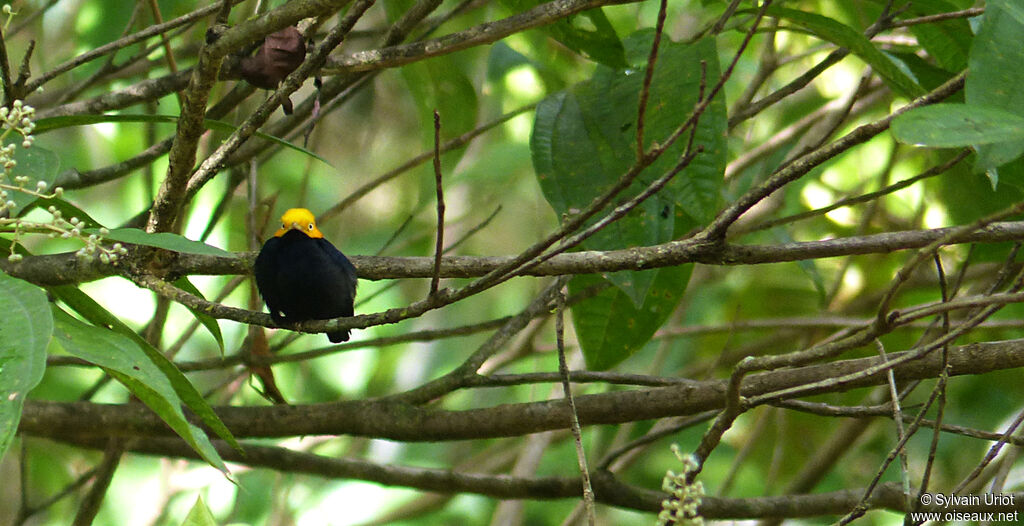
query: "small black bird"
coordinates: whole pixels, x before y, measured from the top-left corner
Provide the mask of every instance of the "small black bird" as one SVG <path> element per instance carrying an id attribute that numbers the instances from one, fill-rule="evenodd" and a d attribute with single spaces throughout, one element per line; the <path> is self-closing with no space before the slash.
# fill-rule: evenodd
<path id="1" fill-rule="evenodd" d="M 294 208 L 283 213 L 281 228 L 263 246 L 255 261 L 254 272 L 257 286 L 275 322 L 281 324 L 294 323 L 308 320 L 329 319 L 352 315 L 357 283 L 356 271 L 350 261 L 326 239 L 316 225 L 314 216 L 308 209 Z M 332 344 L 349 340 L 350 331 L 346 329 L 327 333 Z"/>

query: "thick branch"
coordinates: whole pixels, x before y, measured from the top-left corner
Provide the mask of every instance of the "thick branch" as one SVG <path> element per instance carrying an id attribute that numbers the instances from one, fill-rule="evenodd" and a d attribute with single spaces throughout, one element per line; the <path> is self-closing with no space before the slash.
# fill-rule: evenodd
<path id="1" fill-rule="evenodd" d="M 263 467 L 282 472 L 299 473 L 329 478 L 363 480 L 389 486 L 398 486 L 442 493 L 468 493 L 504 499 L 555 499 L 578 498 L 581 483 L 577 477 L 527 477 L 379 464 L 357 459 L 334 458 L 265 445 L 244 444 L 245 453 L 241 454 L 221 441 L 213 442 L 224 460 L 253 467 Z M 849 489 L 826 493 L 742 498 L 704 497 L 699 514 L 708 519 L 753 519 L 807 517 L 842 514 L 858 503 L 863 489 Z M 597 502 L 642 511 L 657 512 L 667 494 L 624 483 L 607 470 L 594 471 L 593 483 Z M 196 452 L 178 439 L 152 438 L 129 443 L 129 451 L 148 455 L 171 456 L 199 460 Z M 886 483 L 877 488 L 869 502 L 872 508 L 903 511 L 904 498 L 898 483 Z M 93 438 L 81 437 L 64 437 L 62 441 L 85 447 L 102 448 L 104 443 Z M 1013 511 L 1021 508 L 1013 506 L 989 507 L 977 511 Z M 1024 502 L 1024 495 L 1016 493 L 1015 502 Z M 975 507 L 965 506 L 960 511 L 974 511 Z"/>
<path id="2" fill-rule="evenodd" d="M 459 411 L 442 410 L 389 401 L 362 400 L 309 405 L 258 407 L 219 407 L 216 412 L 237 438 L 344 434 L 407 441 L 432 441 L 507 437 L 565 428 L 569 420 L 563 400 L 511 404 Z M 172 436 L 173 432 L 154 414 L 142 404 L 99 404 L 80 402 L 54 402 L 27 400 L 19 428 L 26 435 L 58 438 L 75 435 L 110 436 Z M 614 424 L 690 414 L 724 407 L 726 380 L 695 382 L 679 379 L 679 385 L 581 396 L 575 398 L 580 425 Z M 741 394 L 748 398 L 858 372 L 883 363 L 879 357 L 872 357 L 748 375 L 743 382 Z M 1000 342 L 978 343 L 961 347 L 949 353 L 950 375 L 970 375 L 1024 366 L 1024 339 Z M 943 367 L 941 355 L 934 353 L 927 357 L 895 367 L 894 374 L 899 381 L 938 377 Z M 810 395 L 883 384 L 887 381 L 885 371 L 850 382 L 804 393 Z M 892 353 L 889 358 L 896 361 L 904 353 Z"/>
<path id="3" fill-rule="evenodd" d="M 545 276 L 653 269 L 690 263 L 714 265 L 745 265 L 788 262 L 855 255 L 878 254 L 921 248 L 950 233 L 951 227 L 927 230 L 911 230 L 806 242 L 793 242 L 776 245 L 702 244 L 688 239 L 658 245 L 611 251 L 584 251 L 560 254 L 530 269 L 525 275 Z M 53 255 L 28 256 L 16 264 L 0 257 L 0 271 L 43 286 L 85 282 L 125 273 L 121 268 L 75 257 L 73 252 Z M 250 273 L 255 253 L 240 253 L 233 258 L 169 252 L 163 272 L 171 276 L 194 275 L 233 275 Z M 433 274 L 433 257 L 350 256 L 360 278 L 370 280 L 418 278 L 430 278 Z M 514 256 L 447 256 L 442 258 L 441 278 L 458 278 L 479 277 L 511 261 Z M 961 243 L 994 243 L 1024 240 L 1024 221 L 994 223 L 963 238 Z M 135 254 L 131 253 L 123 260 L 129 268 Z"/>
<path id="4" fill-rule="evenodd" d="M 550 24 L 577 13 L 607 5 L 634 3 L 640 0 L 555 0 L 538 6 L 522 13 L 503 19 L 478 25 L 462 31 L 433 39 L 379 49 L 356 52 L 348 56 L 329 60 L 324 69 L 325 74 L 341 74 L 371 71 L 399 66 L 428 58 L 452 53 L 472 47 L 491 43 L 513 34 L 529 29 Z"/>

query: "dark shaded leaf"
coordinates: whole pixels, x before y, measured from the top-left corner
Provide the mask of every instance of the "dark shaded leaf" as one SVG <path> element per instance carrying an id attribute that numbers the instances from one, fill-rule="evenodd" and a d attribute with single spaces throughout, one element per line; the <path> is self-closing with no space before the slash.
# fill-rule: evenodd
<path id="1" fill-rule="evenodd" d="M 53 332 L 53 322 L 49 303 L 43 290 L 29 283 L 0 272 L 0 328 L 0 460 L 4 456 L 17 430 L 24 401 L 29 391 L 41 381 L 46 365 L 46 350 Z"/>

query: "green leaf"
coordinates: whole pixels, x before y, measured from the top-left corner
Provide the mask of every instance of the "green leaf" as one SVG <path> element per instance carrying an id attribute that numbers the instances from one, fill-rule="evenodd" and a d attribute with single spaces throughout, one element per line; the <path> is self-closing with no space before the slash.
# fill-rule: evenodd
<path id="1" fill-rule="evenodd" d="M 174 364 L 133 330 L 75 286 L 65 285 L 48 288 L 51 293 L 84 318 L 98 327 L 109 329 L 128 337 L 135 342 L 152 364 L 156 366 L 168 380 L 180 399 L 211 429 L 233 447 L 240 450 L 240 446 L 230 432 L 202 396 Z M 209 439 L 204 434 L 200 436 L 208 445 Z"/>
<path id="2" fill-rule="evenodd" d="M 606 370 L 623 361 L 645 345 L 672 313 L 686 288 L 693 266 L 688 264 L 676 267 L 668 267 L 646 272 L 656 272 L 650 292 L 641 306 L 636 307 L 618 287 L 608 287 L 596 296 L 585 300 L 572 307 L 572 316 L 588 370 Z M 587 274 L 575 276 L 569 283 L 570 294 L 576 294 L 595 286 L 600 286 L 604 280 L 598 275 Z"/>
<path id="3" fill-rule="evenodd" d="M 70 221 L 71 218 L 78 218 L 82 227 L 86 229 L 95 228 L 99 228 L 103 226 L 86 212 L 72 203 L 61 198 L 54 197 L 52 198 L 37 198 L 30 202 L 20 211 L 19 215 L 23 216 L 34 209 L 39 208 L 43 210 L 47 210 L 52 206 L 61 213 L 63 218 Z"/>
<path id="4" fill-rule="evenodd" d="M 464 74 L 465 68 L 459 65 L 457 57 L 445 56 L 417 63 L 401 68 L 401 73 L 418 108 L 422 141 L 426 148 L 432 149 L 434 144 L 434 125 L 433 114 L 435 110 L 439 113 L 441 121 L 441 142 L 457 137 L 475 128 L 479 108 L 476 90 L 469 78 Z M 442 171 L 446 174 L 452 173 L 466 149 L 461 148 L 442 156 Z M 423 177 L 419 179 L 423 184 L 423 195 L 433 197 L 434 177 Z M 422 170 L 430 170 L 429 165 Z"/>
<path id="5" fill-rule="evenodd" d="M 196 501 L 181 526 L 218 526 L 209 509 L 205 504 L 201 496 L 197 496 Z"/>
<path id="6" fill-rule="evenodd" d="M 1024 116 L 1024 90 L 1019 89 L 1024 83 L 1024 50 L 1018 44 L 1024 37 L 1024 23 L 1007 14 L 1007 8 L 1012 3 L 1005 0 L 995 0 L 987 3 L 981 26 L 971 49 L 969 60 L 969 71 L 965 87 L 967 104 L 993 107 Z M 1024 141 L 1019 137 L 1008 141 L 979 145 L 976 149 L 978 154 L 975 164 L 976 171 L 989 171 L 1018 157 L 1024 152 Z M 989 176 L 995 185 L 994 172 Z"/>
<path id="7" fill-rule="evenodd" d="M 498 41 L 490 47 L 487 63 L 487 79 L 492 82 L 501 80 L 510 71 L 520 66 L 533 64 L 527 57 L 512 48 L 503 41 Z"/>
<path id="8" fill-rule="evenodd" d="M 37 286 L 0 272 L 0 328 L 0 460 L 9 447 L 17 430 L 26 394 L 41 381 L 46 365 L 46 352 L 53 330 L 53 320 L 45 292 Z"/>
<path id="9" fill-rule="evenodd" d="M 178 252 L 225 257 L 233 257 L 232 253 L 228 252 L 216 247 L 197 241 L 191 240 L 180 235 L 171 233 L 148 233 L 143 230 L 134 228 L 121 228 L 112 230 L 102 236 L 109 240 L 140 245 L 156 247 Z M 84 232 L 91 234 L 99 234 L 99 229 L 84 229 Z"/>
<path id="10" fill-rule="evenodd" d="M 207 330 L 214 337 L 218 344 L 222 355 L 224 352 L 224 344 L 223 337 L 217 319 L 197 309 L 185 306 Z M 201 292 L 189 281 L 187 277 L 182 277 L 172 283 L 173 285 L 198 297 L 205 299 Z"/>
<path id="11" fill-rule="evenodd" d="M 635 161 L 636 116 L 647 51 L 653 39 L 653 31 L 643 31 L 626 40 L 627 55 L 642 63 L 639 70 L 615 70 L 600 66 L 591 79 L 547 98 L 537 108 L 531 146 L 534 165 L 544 196 L 560 216 L 583 208 L 617 182 Z M 676 235 L 682 222 L 690 226 L 708 221 L 717 211 L 725 163 L 725 139 L 726 117 L 723 101 L 718 96 L 701 118 L 696 129 L 695 143 L 703 147 L 705 151 L 657 195 L 647 200 L 624 217 L 584 242 L 584 247 L 593 250 L 605 250 L 664 243 Z M 706 64 L 706 78 L 718 78 L 717 53 L 713 39 L 705 39 L 689 46 L 663 41 L 650 90 L 645 121 L 646 141 L 662 141 L 689 117 L 701 88 L 701 62 Z M 686 148 L 686 140 L 679 140 L 637 179 L 626 195 L 635 194 L 673 167 Z M 641 305 L 654 279 L 654 273 L 617 272 L 608 277 L 628 295 L 636 306 Z"/>
<path id="12" fill-rule="evenodd" d="M 583 208 L 617 182 L 635 162 L 637 107 L 653 31 L 641 31 L 625 40 L 626 54 L 634 68 L 616 70 L 600 65 L 591 79 L 551 96 L 538 104 L 531 144 L 533 162 L 544 196 L 560 216 Z M 573 318 L 589 368 L 603 369 L 616 365 L 644 345 L 673 310 L 688 282 L 690 266 L 636 272 L 630 271 L 575 278 L 571 289 L 578 291 L 607 279 L 617 286 L 573 307 Z M 583 243 L 585 249 L 604 250 L 664 243 L 711 219 L 717 211 L 722 188 L 725 163 L 726 115 L 722 96 L 716 97 L 698 122 L 693 142 L 703 148 L 703 153 L 657 194 Z M 720 77 L 714 39 L 704 39 L 689 45 L 663 41 L 650 88 L 645 120 L 645 140 L 661 142 L 689 117 L 701 91 L 703 62 L 707 80 Z M 681 139 L 639 176 L 625 195 L 634 195 L 673 167 L 685 150 L 686 142 Z"/>
<path id="13" fill-rule="evenodd" d="M 948 171 L 928 183 L 950 217 L 950 224 L 963 225 L 1020 203 L 1024 198 L 1024 158 L 1017 158 L 999 168 L 999 189 L 993 188 L 991 178 L 980 172 L 975 172 L 967 162 L 959 163 Z M 982 261 L 1003 264 L 1013 243 L 980 243 L 973 246 L 971 253 L 971 261 Z M 948 161 L 957 152 L 953 150 L 932 150 L 928 156 L 929 162 L 937 164 Z M 1010 220 L 1019 220 L 1020 216 L 1006 219 Z"/>
<path id="14" fill-rule="evenodd" d="M 13 156 L 16 165 L 8 176 L 9 181 L 13 181 L 17 177 L 27 177 L 28 181 L 23 188 L 35 192 L 38 181 L 45 181 L 49 187 L 56 179 L 59 171 L 60 163 L 59 156 L 54 152 L 36 145 L 29 148 L 23 148 L 18 140 Z M 12 213 L 17 214 L 20 209 L 36 199 L 34 195 L 16 191 L 8 191 L 8 199 L 14 201 L 16 205 Z"/>
<path id="15" fill-rule="evenodd" d="M 805 28 L 820 38 L 847 49 L 870 65 L 878 75 L 882 77 L 888 85 L 906 97 L 912 98 L 925 94 L 925 90 L 899 68 L 896 64 L 880 51 L 860 32 L 831 18 L 821 15 L 771 5 L 767 11 L 768 15 L 789 20 Z"/>
<path id="16" fill-rule="evenodd" d="M 949 71 L 958 72 L 967 67 L 968 58 L 974 36 L 968 21 L 962 17 L 924 24 L 915 24 L 908 27 L 928 54 L 943 68 Z M 913 0 L 902 12 L 901 18 L 906 19 L 957 11 L 958 7 L 945 0 Z"/>
<path id="17" fill-rule="evenodd" d="M 70 354 L 100 366 L 129 390 L 151 409 L 210 464 L 225 473 L 226 467 L 204 432 L 197 427 L 189 423 L 182 409 L 182 402 L 167 377 L 147 356 L 133 339 L 112 330 L 87 324 L 71 316 L 58 307 L 53 305 L 55 324 L 54 336 L 63 349 Z"/>
<path id="18" fill-rule="evenodd" d="M 51 117 L 36 120 L 34 134 L 39 135 L 56 129 L 105 123 L 133 122 L 138 123 L 176 123 L 179 116 L 171 115 L 131 114 L 86 114 Z M 322 157 L 311 151 L 280 138 L 257 131 L 253 136 L 273 142 L 316 159 L 331 167 L 331 163 Z M 227 133 L 232 133 L 238 128 L 226 122 L 210 119 L 204 119 L 204 128 Z"/>
<path id="19" fill-rule="evenodd" d="M 893 135 L 901 142 L 929 147 L 958 147 L 1024 140 L 1024 117 L 996 107 L 968 104 L 943 103 L 913 109 L 895 118 L 892 124 Z"/>
<path id="20" fill-rule="evenodd" d="M 604 65 L 614 68 L 623 68 L 627 66 L 625 55 L 624 46 L 604 12 L 600 7 L 555 22 L 540 29 L 568 48 L 581 55 Z M 517 12 L 527 11 L 545 2 L 541 0 L 503 0 L 503 4 Z"/>
<path id="21" fill-rule="evenodd" d="M 615 68 L 626 67 L 625 53 L 623 45 L 611 24 L 601 8 L 596 8 L 558 21 L 546 27 L 550 35 L 570 49 L 601 64 Z"/>

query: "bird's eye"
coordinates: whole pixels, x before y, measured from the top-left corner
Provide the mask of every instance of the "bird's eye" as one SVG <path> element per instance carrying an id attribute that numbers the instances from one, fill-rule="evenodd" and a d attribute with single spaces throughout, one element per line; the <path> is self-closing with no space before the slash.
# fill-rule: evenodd
<path id="1" fill-rule="evenodd" d="M 287 229 L 287 227 L 285 223 L 282 223 L 281 226 L 282 229 Z"/>
<path id="2" fill-rule="evenodd" d="M 307 225 L 308 230 L 312 231 L 314 229 L 314 225 L 311 223 Z"/>

